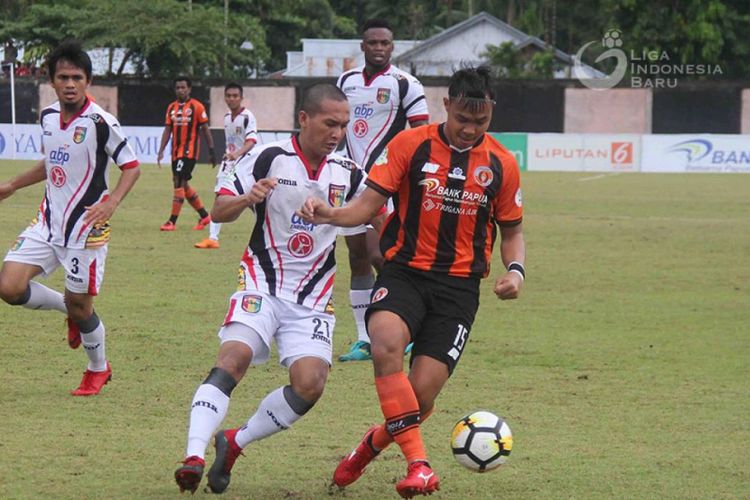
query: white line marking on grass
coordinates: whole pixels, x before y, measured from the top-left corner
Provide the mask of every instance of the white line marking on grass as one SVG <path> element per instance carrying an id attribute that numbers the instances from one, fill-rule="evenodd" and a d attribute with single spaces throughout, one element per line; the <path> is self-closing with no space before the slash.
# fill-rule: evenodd
<path id="1" fill-rule="evenodd" d="M 613 172 L 609 173 L 605 173 L 589 177 L 579 179 L 577 180 L 583 182 L 588 181 L 595 180 L 607 177 L 616 176 L 622 174 L 622 172 Z"/>

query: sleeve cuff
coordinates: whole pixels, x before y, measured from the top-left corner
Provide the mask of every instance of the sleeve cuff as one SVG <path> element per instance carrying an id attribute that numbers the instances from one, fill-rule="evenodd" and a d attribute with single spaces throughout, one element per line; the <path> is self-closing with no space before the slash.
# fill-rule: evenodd
<path id="1" fill-rule="evenodd" d="M 121 165 L 119 165 L 120 170 L 126 170 L 134 168 L 139 167 L 140 164 L 138 160 L 134 160 Z"/>
<path id="2" fill-rule="evenodd" d="M 421 115 L 417 115 L 413 116 L 407 118 L 410 124 L 414 122 L 421 121 L 428 121 L 429 119 L 429 115 L 425 114 Z"/>
<path id="3" fill-rule="evenodd" d="M 217 195 L 221 195 L 232 196 L 234 197 L 238 195 L 237 194 L 225 188 L 220 188 L 216 193 Z"/>
<path id="4" fill-rule="evenodd" d="M 373 180 L 369 178 L 365 180 L 366 187 L 367 186 L 374 190 L 383 196 L 390 197 L 394 194 L 373 181 Z"/>

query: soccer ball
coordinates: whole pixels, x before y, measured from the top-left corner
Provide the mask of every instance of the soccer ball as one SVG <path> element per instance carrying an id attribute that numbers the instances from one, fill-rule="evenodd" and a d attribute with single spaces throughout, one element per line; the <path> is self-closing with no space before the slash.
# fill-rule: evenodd
<path id="1" fill-rule="evenodd" d="M 474 471 L 483 472 L 494 469 L 505 463 L 511 452 L 513 440 L 511 431 L 504 419 L 488 411 L 478 411 L 466 416 L 456 423 L 452 431 L 451 442 L 452 451 L 455 458 L 460 464 Z"/>

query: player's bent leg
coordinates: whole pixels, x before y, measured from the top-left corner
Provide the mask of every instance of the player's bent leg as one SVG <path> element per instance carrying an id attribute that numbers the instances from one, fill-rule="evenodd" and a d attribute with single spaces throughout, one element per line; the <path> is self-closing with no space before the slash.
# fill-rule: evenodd
<path id="1" fill-rule="evenodd" d="M 196 391 L 192 401 L 191 408 L 186 457 L 179 468 L 175 472 L 175 479 L 181 492 L 188 490 L 195 493 L 202 478 L 205 465 L 205 452 L 210 438 L 223 420 L 228 410 L 230 396 L 238 381 L 231 374 L 219 367 L 214 367 L 206 378 Z M 231 345 L 222 344 L 222 348 L 231 349 Z"/>
<path id="2" fill-rule="evenodd" d="M 75 396 L 89 396 L 99 394 L 102 389 L 112 378 L 112 368 L 106 359 L 105 338 L 105 329 L 104 325 L 94 311 L 93 304 L 93 296 L 74 292 L 66 289 L 65 300 L 69 313 L 69 325 L 74 323 L 80 336 L 80 342 L 83 346 L 88 358 L 88 363 L 79 386 L 70 393 Z M 71 337 L 71 332 L 69 327 L 69 343 L 71 347 L 76 344 Z"/>
<path id="3" fill-rule="evenodd" d="M 367 235 L 366 230 L 358 234 L 345 236 L 347 246 L 351 271 L 350 292 L 350 301 L 357 331 L 357 340 L 346 354 L 339 357 L 340 362 L 370 360 L 369 344 L 370 342 L 365 324 L 365 313 L 369 303 L 375 278 L 370 263 L 367 241 Z"/>
<path id="4" fill-rule="evenodd" d="M 367 325 L 370 335 L 374 369 L 376 377 L 388 375 L 403 371 L 403 358 L 404 349 L 411 339 L 408 327 L 401 317 L 396 313 L 386 310 L 375 310 L 370 314 Z"/>
<path id="5" fill-rule="evenodd" d="M 432 412 L 435 400 L 448 380 L 450 375 L 447 365 L 443 362 L 429 356 L 421 355 L 417 355 L 413 360 L 408 377 L 417 398 L 419 405 L 420 411 L 423 416 L 422 421 Z"/>
<path id="6" fill-rule="evenodd" d="M 25 263 L 10 261 L 5 261 L 0 270 L 0 298 L 10 305 L 18 305 L 37 310 L 49 310 L 53 309 L 67 312 L 60 293 L 50 289 L 39 283 L 30 280 L 43 273 L 42 267 Z"/>

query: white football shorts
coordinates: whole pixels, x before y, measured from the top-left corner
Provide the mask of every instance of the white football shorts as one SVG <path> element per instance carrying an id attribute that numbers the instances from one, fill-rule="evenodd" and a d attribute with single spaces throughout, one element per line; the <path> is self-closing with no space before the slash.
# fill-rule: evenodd
<path id="1" fill-rule="evenodd" d="M 335 325 L 335 318 L 333 314 L 313 310 L 307 307 L 278 298 L 256 290 L 235 292 L 230 298 L 229 309 L 218 335 L 222 343 L 229 341 L 245 342 L 254 352 L 252 364 L 261 364 L 268 361 L 272 344 L 276 342 L 280 364 L 288 368 L 295 361 L 303 357 L 317 357 L 331 365 L 333 332 Z M 230 323 L 240 323 L 250 328 L 246 329 L 226 328 Z M 259 344 L 257 337 L 263 342 Z"/>
<path id="2" fill-rule="evenodd" d="M 30 226 L 19 235 L 14 244 L 5 256 L 4 261 L 15 262 L 37 266 L 42 268 L 44 276 L 48 276 L 61 266 L 65 271 L 65 288 L 74 293 L 86 294 L 94 296 L 98 294 L 103 280 L 108 247 L 107 245 L 92 249 L 73 249 L 50 244 L 35 230 L 35 226 Z"/>

